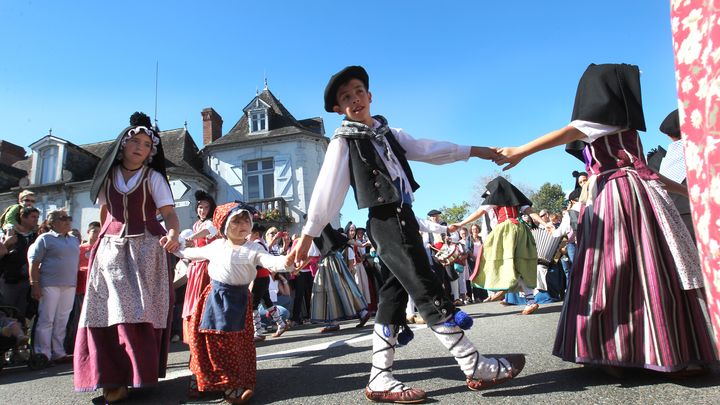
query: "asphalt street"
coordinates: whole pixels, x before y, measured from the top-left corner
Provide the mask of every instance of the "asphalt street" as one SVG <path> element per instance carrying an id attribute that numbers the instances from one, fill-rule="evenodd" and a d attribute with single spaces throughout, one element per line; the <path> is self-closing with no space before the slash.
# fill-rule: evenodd
<path id="1" fill-rule="evenodd" d="M 427 390 L 429 397 L 428 403 L 467 404 L 485 403 L 500 404 L 538 403 L 639 404 L 720 404 L 720 371 L 716 368 L 710 374 L 689 379 L 672 379 L 661 374 L 638 370 L 629 370 L 623 378 L 612 377 L 598 370 L 566 362 L 550 355 L 561 304 L 543 305 L 535 314 L 528 316 L 518 315 L 522 307 L 504 307 L 496 303 L 468 305 L 462 308 L 475 317 L 475 324 L 468 334 L 484 355 L 501 355 L 507 353 L 526 353 L 527 366 L 516 379 L 490 390 L 475 392 L 466 389 L 463 375 L 453 359 L 425 326 L 416 326 L 414 340 L 407 346 L 396 351 L 395 376 L 407 384 Z M 258 345 L 258 365 L 256 393 L 252 404 L 368 404 L 362 393 L 368 378 L 370 362 L 372 321 L 362 329 L 354 328 L 355 322 L 343 322 L 341 331 L 331 334 L 321 334 L 317 325 L 303 325 L 288 332 L 279 338 L 269 338 Z M 57 365 L 38 372 L 21 365 L 6 368 L 0 372 L 0 404 L 103 404 L 101 392 L 77 393 L 72 390 L 72 365 Z M 132 390 L 127 404 L 223 403 L 221 395 L 209 395 L 194 401 L 188 401 L 186 390 L 190 375 L 187 365 L 189 353 L 185 344 L 172 344 L 167 377 L 154 388 Z"/>

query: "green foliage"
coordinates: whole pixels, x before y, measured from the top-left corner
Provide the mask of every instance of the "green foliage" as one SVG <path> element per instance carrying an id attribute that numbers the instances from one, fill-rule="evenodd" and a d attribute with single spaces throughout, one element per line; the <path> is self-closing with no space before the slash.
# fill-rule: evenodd
<path id="1" fill-rule="evenodd" d="M 533 211 L 538 212 L 543 209 L 547 210 L 550 213 L 561 213 L 563 208 L 563 203 L 566 196 L 559 184 L 553 184 L 546 182 L 539 188 L 537 192 L 528 195 L 528 197 L 533 203 Z"/>
<path id="2" fill-rule="evenodd" d="M 458 204 L 454 204 L 449 207 L 442 206 L 439 210 L 442 214 L 441 216 L 442 220 L 450 224 L 462 221 L 468 214 L 468 212 L 470 205 L 468 202 L 463 201 L 462 203 Z"/>

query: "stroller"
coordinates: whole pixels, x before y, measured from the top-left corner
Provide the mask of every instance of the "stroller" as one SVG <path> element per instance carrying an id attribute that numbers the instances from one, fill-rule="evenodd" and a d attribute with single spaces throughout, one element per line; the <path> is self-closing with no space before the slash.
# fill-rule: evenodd
<path id="1" fill-rule="evenodd" d="M 29 339 L 19 339 L 15 336 L 8 336 L 4 333 L 0 333 L 0 372 L 6 366 L 10 366 L 27 363 L 28 367 L 34 370 L 45 368 L 50 361 L 45 355 L 38 353 L 34 353 Z M 14 307 L 2 306 L 0 309 L 0 329 L 5 329 L 10 322 L 16 322 L 20 318 L 18 310 Z"/>

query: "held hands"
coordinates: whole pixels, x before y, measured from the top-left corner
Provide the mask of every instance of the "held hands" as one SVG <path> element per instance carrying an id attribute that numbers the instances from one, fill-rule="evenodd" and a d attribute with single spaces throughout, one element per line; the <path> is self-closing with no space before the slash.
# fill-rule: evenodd
<path id="1" fill-rule="evenodd" d="M 461 223 L 454 223 L 447 226 L 447 232 L 449 233 L 453 233 L 457 231 L 458 229 L 462 227 Z"/>
<path id="2" fill-rule="evenodd" d="M 497 148 L 492 147 L 471 146 L 470 156 L 477 157 L 481 159 L 487 160 L 491 160 L 496 163 L 498 159 L 503 157 L 497 153 Z"/>
<path id="3" fill-rule="evenodd" d="M 494 161 L 498 166 L 506 165 L 503 169 L 503 171 L 509 170 L 515 166 L 525 157 L 520 148 L 518 147 L 504 147 L 496 149 L 498 153 L 500 157 Z"/>
<path id="4" fill-rule="evenodd" d="M 170 235 L 170 234 L 162 237 L 159 241 L 160 245 L 167 251 L 170 253 L 174 253 L 179 249 L 180 245 L 177 235 L 174 234 Z"/>
<path id="5" fill-rule="evenodd" d="M 303 234 L 298 241 L 295 246 L 288 254 L 286 260 L 286 266 L 294 265 L 297 268 L 299 268 L 300 264 L 306 261 L 308 257 L 308 253 L 310 249 L 313 239 L 310 235 Z"/>

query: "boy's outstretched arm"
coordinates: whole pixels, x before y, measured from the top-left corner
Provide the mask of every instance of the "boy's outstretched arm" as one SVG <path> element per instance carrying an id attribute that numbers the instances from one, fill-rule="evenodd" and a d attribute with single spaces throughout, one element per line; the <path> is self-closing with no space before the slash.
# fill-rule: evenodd
<path id="1" fill-rule="evenodd" d="M 497 152 L 502 155 L 499 159 L 495 161 L 498 165 L 503 165 L 507 164 L 502 171 L 508 170 L 517 165 L 523 158 L 539 151 L 568 143 L 575 140 L 579 140 L 585 138 L 585 134 L 574 127 L 569 125 L 546 134 L 524 145 L 517 147 L 506 147 L 498 148 Z"/>
<path id="2" fill-rule="evenodd" d="M 470 156 L 475 157 L 486 160 L 491 160 L 496 163 L 498 159 L 502 158 L 502 155 L 498 154 L 497 149 L 498 148 L 492 147 L 472 146 L 470 152 Z"/>

